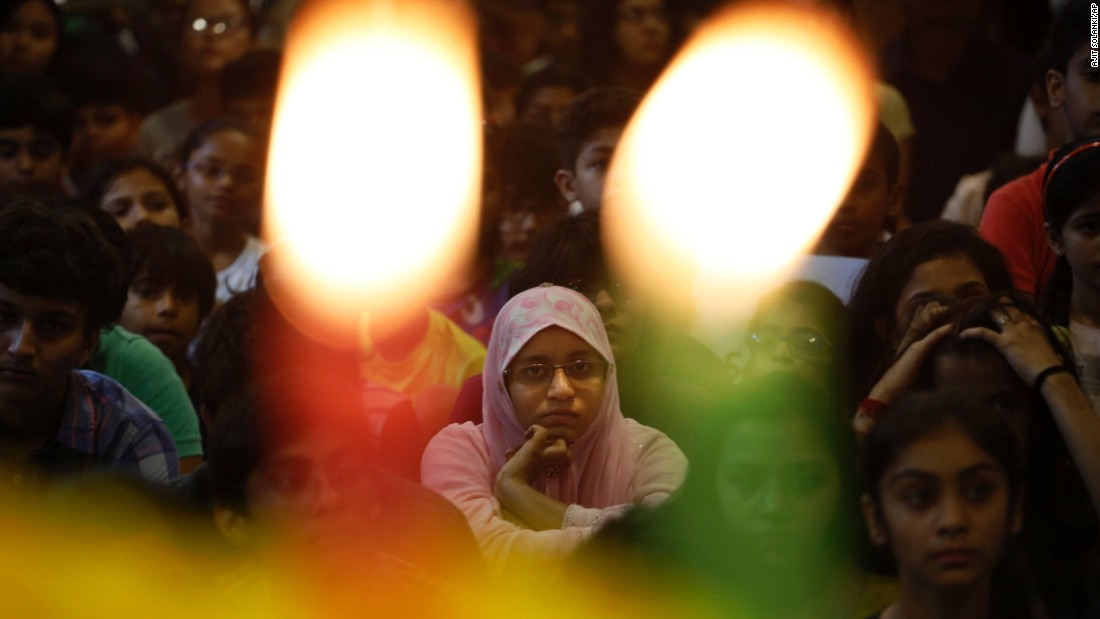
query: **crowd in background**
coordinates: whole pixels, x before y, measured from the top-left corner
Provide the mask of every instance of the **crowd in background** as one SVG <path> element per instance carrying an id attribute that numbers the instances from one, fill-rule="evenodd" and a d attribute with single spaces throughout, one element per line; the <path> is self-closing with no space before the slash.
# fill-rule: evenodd
<path id="1" fill-rule="evenodd" d="M 477 18 L 485 148 L 476 255 L 462 274 L 400 318 L 366 318 L 356 342 L 318 343 L 284 316 L 273 291 L 283 279 L 262 235 L 265 171 L 285 40 L 297 7 L 288 0 L 0 0 L 0 470 L 0 520 L 45 526 L 43 538 L 85 536 L 84 510 L 119 504 L 133 510 L 92 530 L 109 575 L 111 549 L 165 528 L 215 557 L 200 575 L 204 590 L 267 602 L 250 612 L 278 616 L 281 582 L 326 592 L 311 612 L 324 615 L 329 594 L 350 614 L 458 615 L 512 603 L 508 592 L 541 587 L 541 606 L 508 613 L 606 616 L 613 612 L 576 591 L 599 590 L 626 614 L 912 619 L 934 617 L 1100 617 L 1100 68 L 1094 65 L 1096 3 L 992 0 L 775 0 L 843 23 L 876 66 L 874 131 L 864 161 L 807 259 L 815 267 L 765 294 L 730 352 L 689 327 L 663 319 L 606 257 L 600 215 L 605 177 L 623 130 L 677 51 L 700 23 L 737 0 L 471 0 Z M 48 552 L 62 573 L 88 561 L 83 545 Z M 30 568 L 22 588 L 61 592 L 68 585 Z M 39 610 L 65 602 L 15 596 L 0 605 Z M 349 208 L 407 207 L 375 204 L 367 182 Z M 767 97 L 755 84 L 742 84 L 746 97 Z M 41 553 L 33 543 L 4 562 Z M 796 117 L 777 136 L 799 131 Z"/>

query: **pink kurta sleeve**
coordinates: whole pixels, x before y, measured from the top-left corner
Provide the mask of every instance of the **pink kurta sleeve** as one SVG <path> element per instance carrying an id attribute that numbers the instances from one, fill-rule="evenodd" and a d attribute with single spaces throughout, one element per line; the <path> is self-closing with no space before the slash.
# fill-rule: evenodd
<path id="1" fill-rule="evenodd" d="M 570 505 L 560 530 L 533 531 L 511 521 L 506 517 L 493 493 L 494 481 L 488 453 L 479 428 L 469 423 L 447 427 L 432 439 L 424 453 L 421 476 L 422 483 L 454 503 L 466 517 L 493 571 L 498 574 L 514 562 L 552 563 L 565 557 L 603 524 L 624 513 L 630 504 L 600 509 Z M 638 463 L 633 483 L 635 503 L 653 506 L 662 502 L 682 483 L 686 470 L 686 459 L 673 442 L 662 433 L 629 420 L 630 434 Z"/>

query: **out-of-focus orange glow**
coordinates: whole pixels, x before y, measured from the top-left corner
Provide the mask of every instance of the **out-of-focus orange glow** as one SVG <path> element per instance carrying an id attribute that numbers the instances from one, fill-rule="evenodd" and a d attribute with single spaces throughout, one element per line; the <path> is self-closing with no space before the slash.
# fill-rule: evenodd
<path id="1" fill-rule="evenodd" d="M 615 265 L 640 289 L 650 291 L 652 300 L 677 313 L 687 306 L 732 317 L 744 313 L 816 238 L 847 190 L 864 155 L 874 121 L 872 73 L 854 38 L 839 20 L 804 6 L 759 3 L 728 9 L 701 27 L 645 99 L 619 144 L 607 182 L 604 203 L 608 241 Z"/>
<path id="2" fill-rule="evenodd" d="M 364 310 L 386 313 L 423 302 L 440 283 L 468 264 L 475 236 L 481 160 L 479 81 L 477 75 L 474 21 L 464 3 L 453 0 L 328 0 L 307 2 L 300 10 L 289 34 L 267 174 L 265 236 L 274 246 L 270 259 L 276 302 L 292 322 L 318 339 L 354 343 L 357 321 Z"/>

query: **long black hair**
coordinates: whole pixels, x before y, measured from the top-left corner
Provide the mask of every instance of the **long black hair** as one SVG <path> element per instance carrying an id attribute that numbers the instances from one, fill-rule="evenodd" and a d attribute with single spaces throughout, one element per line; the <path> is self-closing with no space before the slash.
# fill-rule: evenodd
<path id="1" fill-rule="evenodd" d="M 950 392 L 916 392 L 906 397 L 874 426 L 869 435 L 862 454 L 862 469 L 864 488 L 889 536 L 889 524 L 885 520 L 879 488 L 884 475 L 903 453 L 916 442 L 948 427 L 958 428 L 983 451 L 993 458 L 1003 470 L 1008 482 L 1009 528 L 1012 518 L 1011 511 L 1024 490 L 1022 470 L 1015 438 L 1007 423 L 994 412 L 965 394 Z M 1028 573 L 1020 553 L 1009 538 L 1006 542 L 1004 553 L 994 571 L 991 616 L 1008 617 L 1044 617 L 1046 613 L 1031 590 Z"/>
<path id="2" fill-rule="evenodd" d="M 971 262 L 983 275 L 990 290 L 1007 290 L 1012 288 L 1012 278 L 998 249 L 980 237 L 975 229 L 967 225 L 946 221 L 930 221 L 911 226 L 894 235 L 868 264 L 860 277 L 849 306 L 852 367 L 857 399 L 865 396 L 894 360 L 891 347 L 886 338 L 900 326 L 896 324 L 895 307 L 902 291 L 918 267 L 935 259 L 948 256 L 962 256 Z"/>
<path id="3" fill-rule="evenodd" d="M 1054 237 L 1061 238 L 1063 228 L 1078 208 L 1100 197 L 1100 138 L 1091 138 L 1066 145 L 1057 151 L 1048 165 L 1044 178 L 1044 219 Z M 1057 258 L 1051 277 L 1042 297 L 1041 306 L 1044 315 L 1053 323 L 1064 326 L 1069 324 L 1073 284 L 1073 274 L 1067 259 L 1063 254 Z"/>
<path id="4" fill-rule="evenodd" d="M 1058 616 L 1083 606 L 1088 587 L 1089 556 L 1097 541 L 1097 517 L 1090 501 L 1087 489 L 1049 407 L 1040 393 L 1027 386 L 1034 415 L 1030 424 L 1030 436 L 1024 437 L 1022 472 L 1025 491 L 1023 504 L 1024 528 L 1019 540 L 1032 569 L 1040 595 Z M 948 355 L 969 358 L 988 359 L 1003 356 L 992 344 L 979 339 L 958 337 L 961 332 L 978 326 L 998 332 L 1001 328 L 992 317 L 994 309 L 1010 306 L 1039 322 L 1051 347 L 1062 359 L 1070 360 L 1070 354 L 1052 328 L 1022 294 L 1012 291 L 991 295 L 968 304 L 960 313 L 950 334 L 933 349 L 922 377 L 923 385 L 932 389 L 934 360 Z M 986 408 L 994 408 L 994 402 L 979 403 Z M 1066 363 L 1072 373 L 1073 363 Z"/>

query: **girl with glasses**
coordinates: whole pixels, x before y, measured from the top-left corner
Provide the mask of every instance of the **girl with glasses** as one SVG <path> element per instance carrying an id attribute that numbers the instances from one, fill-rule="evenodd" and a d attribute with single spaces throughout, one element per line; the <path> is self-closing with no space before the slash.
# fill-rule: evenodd
<path id="1" fill-rule="evenodd" d="M 634 504 L 655 505 L 664 501 L 682 483 L 687 461 L 677 446 L 663 433 L 623 417 L 620 409 L 614 358 L 598 310 L 580 293 L 558 286 L 540 286 L 517 295 L 500 311 L 491 337 L 483 377 L 483 424 L 452 424 L 439 433 L 426 448 L 422 464 L 422 483 L 452 501 L 466 516 L 493 571 L 499 573 L 517 566 L 546 567 L 565 557 L 595 531 Z"/>
<path id="2" fill-rule="evenodd" d="M 246 0 L 189 0 L 184 7 L 180 35 L 181 60 L 192 87 L 192 94 L 153 113 L 145 119 L 139 131 L 137 152 L 169 168 L 175 163 L 174 158 L 186 136 L 199 125 L 223 114 L 217 76 L 226 65 L 242 56 L 252 48 L 255 40 L 252 18 Z"/>

